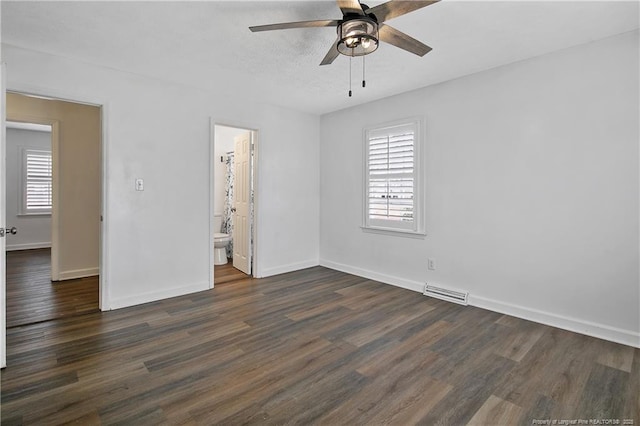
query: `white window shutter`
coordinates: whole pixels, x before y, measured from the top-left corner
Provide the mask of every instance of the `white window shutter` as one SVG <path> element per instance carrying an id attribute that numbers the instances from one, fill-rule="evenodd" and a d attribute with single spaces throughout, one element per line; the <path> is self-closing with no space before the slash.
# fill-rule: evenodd
<path id="1" fill-rule="evenodd" d="M 369 129 L 365 133 L 366 166 L 365 227 L 391 229 L 413 232 L 418 232 L 418 227 L 416 221 L 417 206 L 416 202 L 417 174 L 418 164 L 417 160 L 418 120 L 399 124 Z"/>
<path id="2" fill-rule="evenodd" d="M 27 149 L 24 152 L 24 205 L 25 213 L 46 211 L 50 211 L 52 206 L 52 157 L 50 151 Z"/>

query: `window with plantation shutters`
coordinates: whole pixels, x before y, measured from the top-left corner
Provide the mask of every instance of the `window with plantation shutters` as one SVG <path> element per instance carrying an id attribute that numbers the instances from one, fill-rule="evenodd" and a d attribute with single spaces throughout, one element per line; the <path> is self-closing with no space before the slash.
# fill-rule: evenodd
<path id="1" fill-rule="evenodd" d="M 22 214 L 39 213 L 50 213 L 52 205 L 52 160 L 51 151 L 30 149 L 23 149 L 23 195 Z"/>
<path id="2" fill-rule="evenodd" d="M 419 206 L 419 155 L 419 120 L 413 120 L 365 130 L 365 180 L 366 184 L 365 193 L 365 209 L 364 228 L 420 233 L 421 229 Z"/>

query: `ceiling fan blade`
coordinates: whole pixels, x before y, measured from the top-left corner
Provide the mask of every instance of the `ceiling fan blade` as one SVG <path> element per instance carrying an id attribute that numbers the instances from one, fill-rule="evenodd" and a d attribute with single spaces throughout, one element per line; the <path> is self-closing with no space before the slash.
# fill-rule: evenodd
<path id="1" fill-rule="evenodd" d="M 379 29 L 379 36 L 380 40 L 415 54 L 419 56 L 423 56 L 427 53 L 432 50 L 432 48 L 388 25 L 384 24 L 380 24 Z"/>
<path id="2" fill-rule="evenodd" d="M 376 17 L 379 23 L 398 17 L 438 2 L 441 0 L 432 0 L 428 1 L 418 0 L 392 0 L 366 10 L 367 14 L 374 14 Z"/>
<path id="3" fill-rule="evenodd" d="M 358 0 L 337 0 L 337 3 L 343 14 L 343 15 L 350 14 L 355 14 L 364 15 L 363 9 Z"/>
<path id="4" fill-rule="evenodd" d="M 283 23 L 275 24 L 263 25 L 248 27 L 253 32 L 266 31 L 297 28 L 322 27 L 326 27 L 337 26 L 339 22 L 338 20 L 313 20 L 311 21 L 304 21 Z"/>
<path id="5" fill-rule="evenodd" d="M 339 52 L 337 48 L 337 45 L 340 39 L 336 39 L 336 40 L 331 47 L 325 56 L 320 64 L 321 65 L 326 65 L 330 64 L 336 59 L 339 54 Z"/>

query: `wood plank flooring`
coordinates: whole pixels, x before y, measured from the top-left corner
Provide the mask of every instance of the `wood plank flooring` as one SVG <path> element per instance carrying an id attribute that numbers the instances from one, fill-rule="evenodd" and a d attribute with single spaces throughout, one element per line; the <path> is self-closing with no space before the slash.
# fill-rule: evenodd
<path id="1" fill-rule="evenodd" d="M 226 283 L 237 280 L 250 278 L 250 276 L 235 268 L 233 266 L 232 260 L 229 260 L 227 264 L 214 266 L 214 285 Z"/>
<path id="2" fill-rule="evenodd" d="M 394 425 L 533 424 L 533 420 L 612 419 L 640 421 L 640 350 L 475 308 L 456 305 L 401 289 L 320 267 L 268 278 L 236 280 L 207 291 L 130 308 L 61 319 L 8 330 L 8 367 L 2 371 L 1 410 L 2 424 L 211 424 L 232 425 L 247 424 Z"/>
<path id="3" fill-rule="evenodd" d="M 7 252 L 6 257 L 7 273 L 6 290 L 6 309 L 7 327 L 14 327 L 59 318 L 98 311 L 98 276 L 57 282 L 51 282 L 51 253 L 49 248 L 41 249 L 14 251 Z"/>

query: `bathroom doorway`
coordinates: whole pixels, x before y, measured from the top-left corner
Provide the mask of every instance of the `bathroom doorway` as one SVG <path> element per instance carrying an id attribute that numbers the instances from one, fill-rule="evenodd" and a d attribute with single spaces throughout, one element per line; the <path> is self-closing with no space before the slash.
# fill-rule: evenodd
<path id="1" fill-rule="evenodd" d="M 225 125 L 215 124 L 213 130 L 212 180 L 213 184 L 212 205 L 213 218 L 212 222 L 213 234 L 212 272 L 214 285 L 253 277 L 255 261 L 255 176 L 257 131 L 253 129 Z"/>

